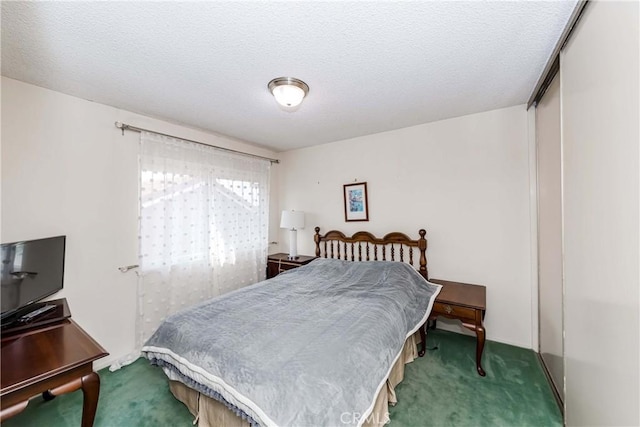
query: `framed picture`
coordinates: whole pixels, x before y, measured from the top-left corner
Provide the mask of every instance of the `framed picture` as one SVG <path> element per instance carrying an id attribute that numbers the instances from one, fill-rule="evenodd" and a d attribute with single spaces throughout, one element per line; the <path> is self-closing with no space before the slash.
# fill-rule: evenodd
<path id="1" fill-rule="evenodd" d="M 367 186 L 367 182 L 362 183 L 357 183 L 344 185 L 344 199 L 345 221 L 368 221 L 368 209 Z"/>

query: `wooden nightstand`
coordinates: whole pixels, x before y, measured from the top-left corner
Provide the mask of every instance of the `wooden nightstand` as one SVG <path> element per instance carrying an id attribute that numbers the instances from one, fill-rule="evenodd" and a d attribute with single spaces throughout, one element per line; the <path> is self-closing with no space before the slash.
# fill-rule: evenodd
<path id="1" fill-rule="evenodd" d="M 294 260 L 288 260 L 288 254 L 284 253 L 278 253 L 268 256 L 267 271 L 267 279 L 273 278 L 283 271 L 299 267 L 307 264 L 318 257 L 300 255 Z"/>
<path id="2" fill-rule="evenodd" d="M 460 320 L 463 326 L 475 332 L 477 341 L 476 344 L 476 367 L 479 375 L 486 376 L 485 372 L 481 366 L 481 362 L 485 339 L 485 329 L 483 325 L 483 321 L 486 309 L 486 286 L 461 283 L 436 279 L 429 279 L 430 282 L 441 284 L 443 287 L 436 299 L 429 319 L 432 323 L 432 327 L 435 327 L 436 318 L 439 316 Z"/>

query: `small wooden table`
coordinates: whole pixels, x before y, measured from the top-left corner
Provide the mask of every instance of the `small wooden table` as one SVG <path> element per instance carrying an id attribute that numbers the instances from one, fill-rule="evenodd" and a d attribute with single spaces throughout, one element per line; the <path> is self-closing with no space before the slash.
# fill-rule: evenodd
<path id="1" fill-rule="evenodd" d="M 288 254 L 284 253 L 276 253 L 268 256 L 267 265 L 267 279 L 273 278 L 282 272 L 305 265 L 317 258 L 318 257 L 301 255 L 292 260 L 288 258 Z"/>
<path id="2" fill-rule="evenodd" d="M 93 371 L 92 362 L 109 354 L 70 318 L 57 323 L 10 336 L 1 339 L 1 362 L 0 421 L 1 422 L 19 413 L 26 408 L 31 397 L 46 392 L 49 398 L 82 388 L 84 398 L 82 416 L 82 427 L 89 427 L 93 425 L 98 401 L 100 380 L 98 374 Z"/>
<path id="3" fill-rule="evenodd" d="M 485 329 L 483 325 L 483 321 L 486 310 L 486 286 L 468 284 L 436 279 L 429 279 L 429 281 L 443 286 L 435 301 L 429 320 L 433 322 L 431 327 L 435 327 L 436 318 L 439 316 L 460 320 L 463 326 L 475 332 L 477 341 L 476 344 L 476 366 L 478 374 L 482 376 L 486 375 L 481 365 L 482 356 L 485 340 Z"/>

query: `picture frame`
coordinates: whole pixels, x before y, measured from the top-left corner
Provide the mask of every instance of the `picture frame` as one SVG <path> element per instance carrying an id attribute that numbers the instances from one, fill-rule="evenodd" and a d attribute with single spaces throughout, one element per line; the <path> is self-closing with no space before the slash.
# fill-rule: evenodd
<path id="1" fill-rule="evenodd" d="M 346 222 L 359 221 L 369 221 L 368 206 L 367 182 L 360 183 L 346 184 L 344 186 L 344 202 L 345 220 Z"/>

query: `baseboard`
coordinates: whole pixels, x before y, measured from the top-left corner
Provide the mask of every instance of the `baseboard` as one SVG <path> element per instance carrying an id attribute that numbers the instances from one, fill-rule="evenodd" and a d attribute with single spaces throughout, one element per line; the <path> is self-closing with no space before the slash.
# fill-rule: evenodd
<path id="1" fill-rule="evenodd" d="M 436 329 L 447 331 L 469 336 L 474 338 L 476 337 L 475 333 L 469 330 L 461 325 L 460 321 L 446 318 L 442 316 L 439 316 L 437 321 L 437 325 Z M 529 350 L 535 351 L 530 344 L 501 339 L 499 340 L 492 336 L 490 338 L 487 334 L 486 340 L 489 341 L 498 342 L 504 344 Z"/>
<path id="2" fill-rule="evenodd" d="M 98 371 L 100 370 L 108 367 L 120 359 L 122 356 L 108 356 L 106 357 L 93 362 L 93 367 L 94 371 Z"/>
<path id="3" fill-rule="evenodd" d="M 543 371 L 551 389 L 557 404 L 564 420 L 564 405 L 562 397 L 559 393 L 555 383 L 552 378 L 548 369 L 544 361 L 544 360 L 539 352 L 535 352 L 536 355 L 543 369 Z"/>

